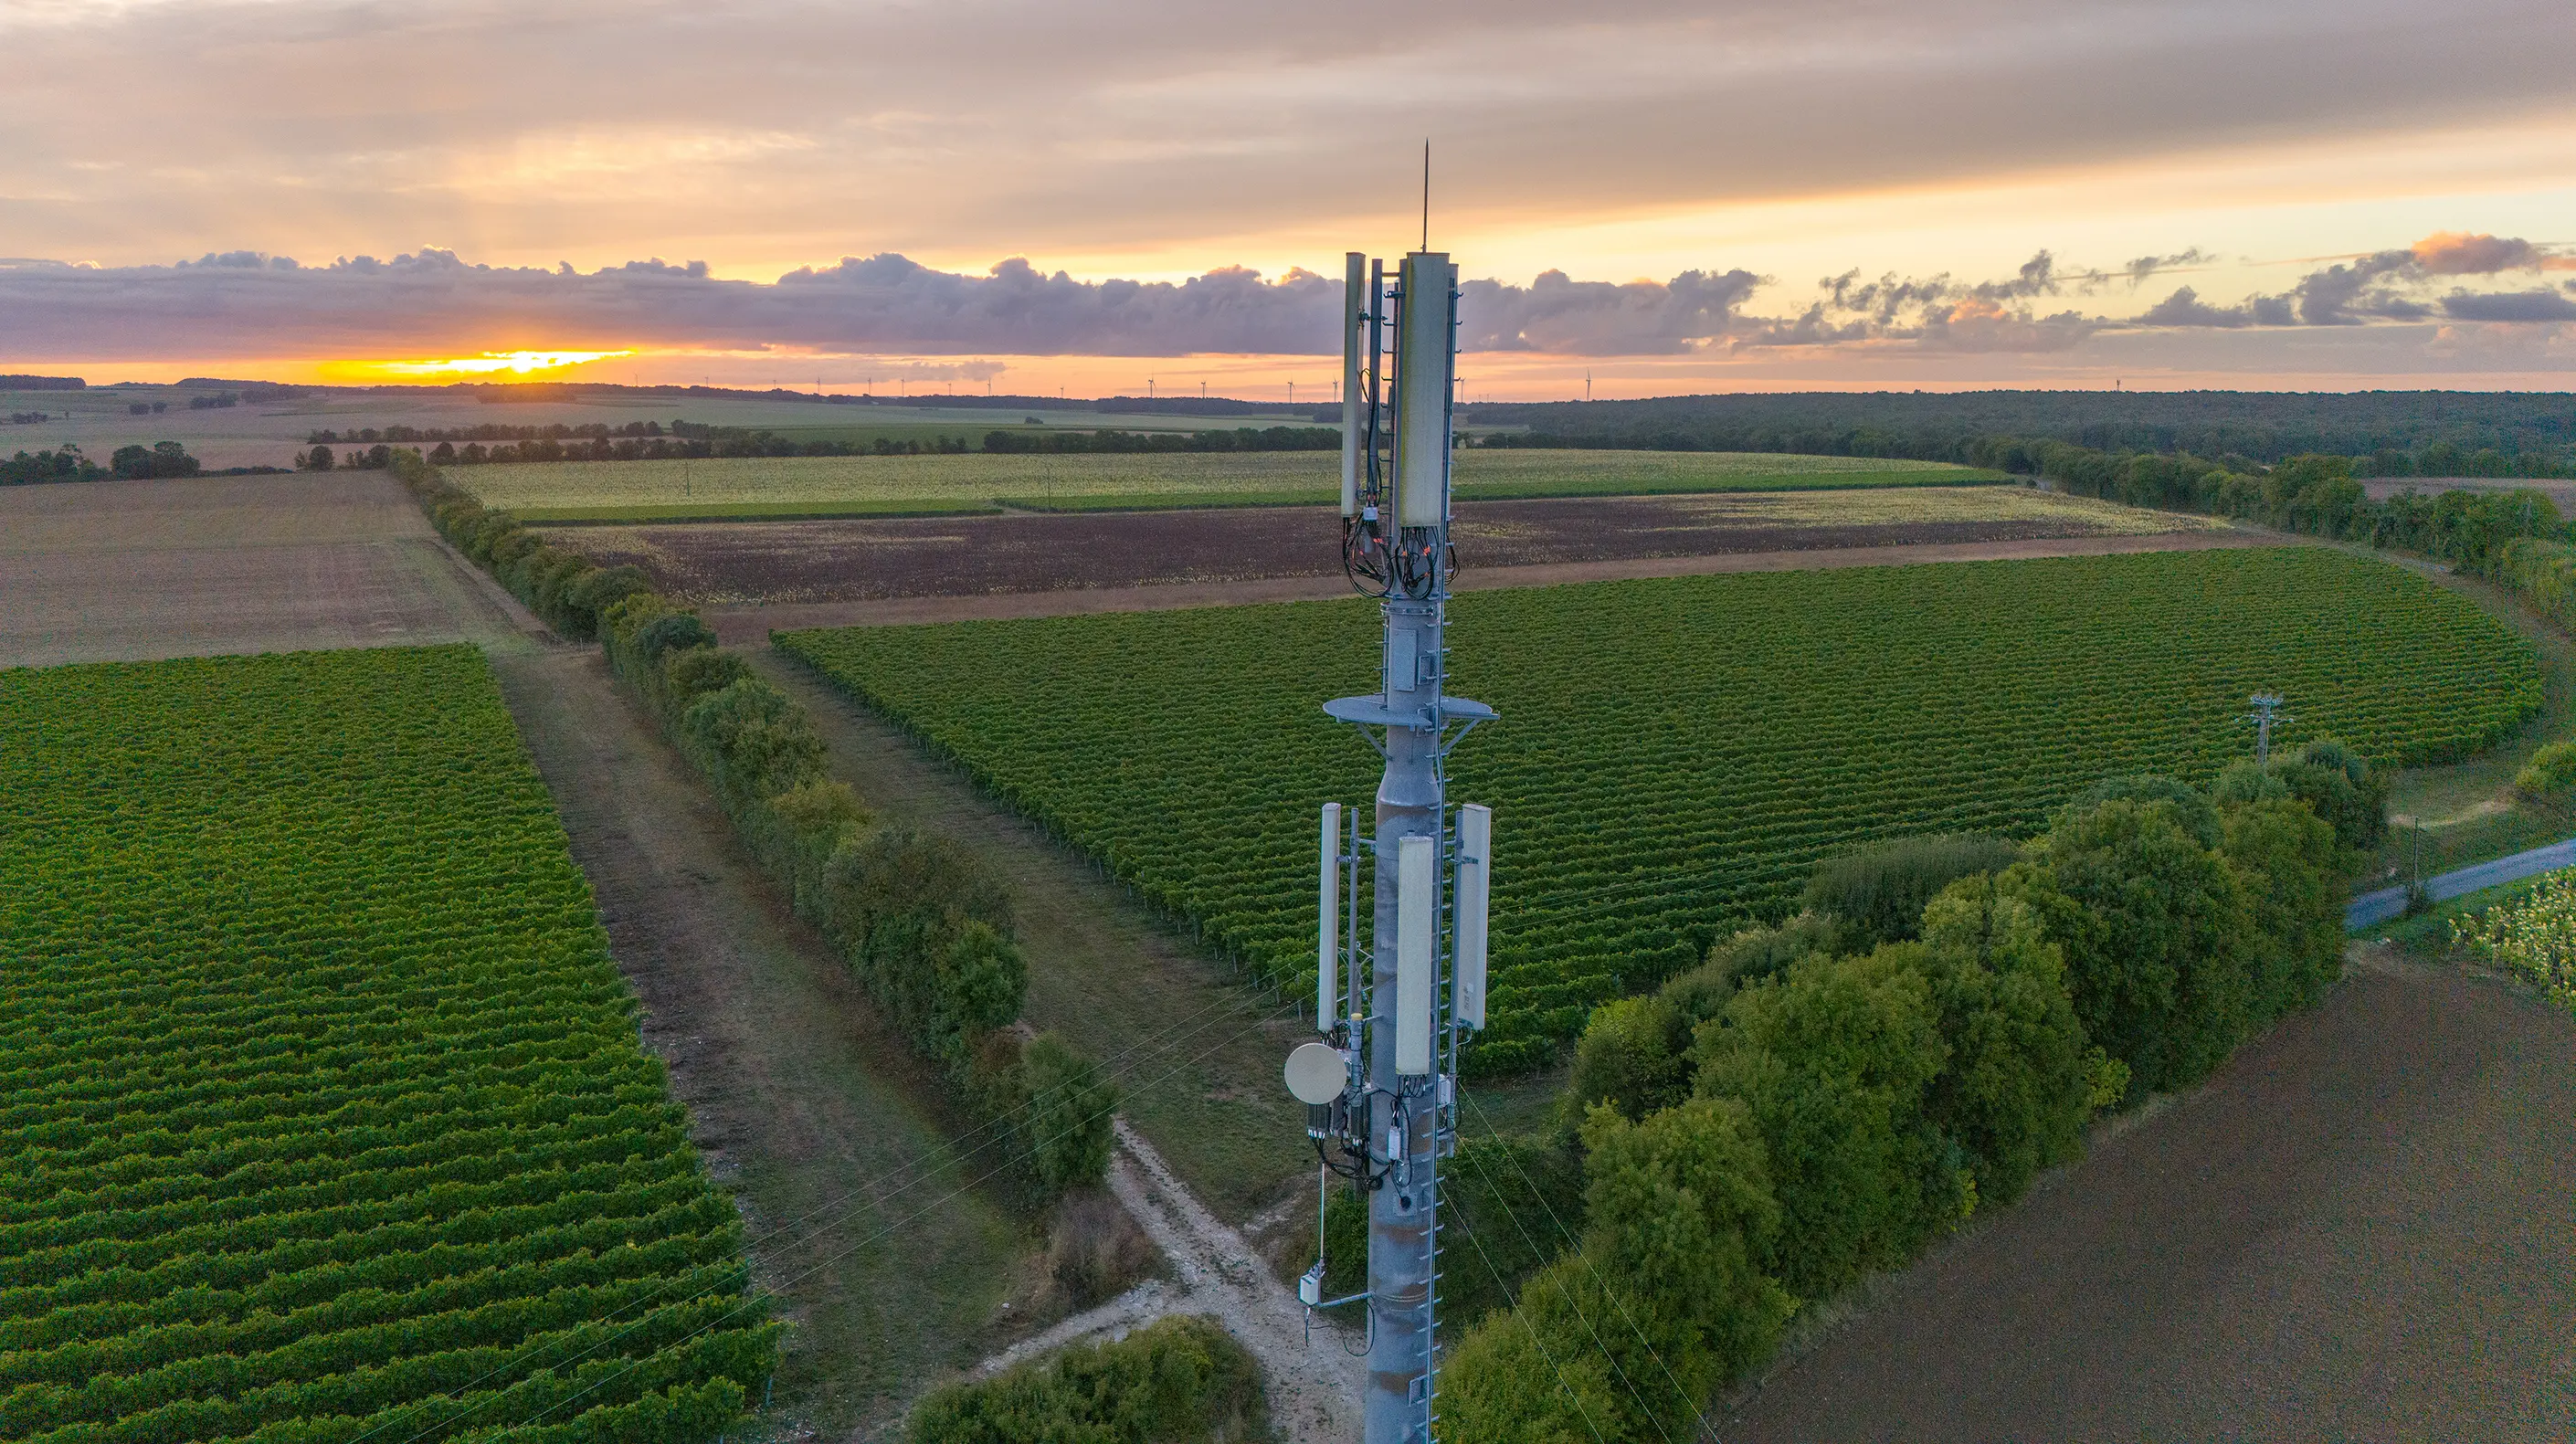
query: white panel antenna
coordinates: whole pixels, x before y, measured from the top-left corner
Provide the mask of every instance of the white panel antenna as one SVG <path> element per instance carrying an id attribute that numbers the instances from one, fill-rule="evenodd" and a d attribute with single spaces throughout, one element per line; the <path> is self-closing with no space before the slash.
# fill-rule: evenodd
<path id="1" fill-rule="evenodd" d="M 1368 258 L 1361 252 L 1346 254 L 1346 303 L 1342 389 L 1341 510 L 1345 519 L 1358 515 L 1361 478 L 1366 464 L 1363 457 L 1370 399 L 1363 394 L 1363 331 L 1371 322 L 1368 294 Z"/>
<path id="2" fill-rule="evenodd" d="M 1414 835 L 1403 837 L 1399 857 L 1397 913 L 1397 980 L 1395 1072 L 1408 1076 L 1422 1076 L 1431 1073 L 1433 996 L 1437 977 L 1438 895 L 1438 843 L 1431 837 Z"/>
<path id="3" fill-rule="evenodd" d="M 1340 1010 L 1338 1001 L 1339 987 L 1338 967 L 1340 906 L 1339 888 L 1342 805 L 1332 801 L 1321 807 L 1318 907 L 1317 991 L 1315 1025 L 1318 1032 L 1331 1033 Z"/>
<path id="4" fill-rule="evenodd" d="M 1460 1025 L 1482 1031 L 1486 1018 L 1487 941 L 1492 835 L 1490 808 L 1468 803 L 1460 808 L 1457 825 L 1458 840 L 1454 933 L 1453 1016 Z"/>
<path id="5" fill-rule="evenodd" d="M 1445 254 L 1421 252 L 1408 255 L 1402 263 L 1395 402 L 1395 508 L 1401 528 L 1445 528 L 1449 496 L 1451 379 L 1454 373 L 1454 267 Z"/>

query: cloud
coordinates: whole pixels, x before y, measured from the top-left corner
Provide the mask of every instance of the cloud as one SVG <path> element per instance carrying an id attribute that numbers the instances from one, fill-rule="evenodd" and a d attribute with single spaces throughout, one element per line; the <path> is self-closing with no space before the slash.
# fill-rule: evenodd
<path id="1" fill-rule="evenodd" d="M 2491 275 L 2508 270 L 2560 269 L 2563 259 L 2550 250 L 2523 239 L 2479 233 L 2437 232 L 2407 247 L 2369 253 L 2310 272 L 2282 295 L 2254 295 L 2236 306 L 2216 306 L 2202 301 L 2192 287 L 2184 286 L 2133 319 L 2138 326 L 2182 328 L 2239 328 L 2251 326 L 2360 326 L 2374 321 L 2419 322 L 2444 314 L 2461 319 L 2499 322 L 2560 320 L 2570 315 L 2565 299 L 2550 291 L 2474 292 L 2456 286 L 2436 302 L 2428 293 L 2436 278 Z"/>
<path id="2" fill-rule="evenodd" d="M 2229 307 L 2215 307 L 2201 301 L 2192 287 L 2186 284 L 2136 318 L 2138 324 L 2153 327 L 2203 327 L 2234 328 L 2258 324 L 2251 304 Z"/>
<path id="3" fill-rule="evenodd" d="M 2557 260 L 2565 266 L 2576 266 L 2576 258 L 2560 258 L 2522 238 L 2501 238 L 2488 234 L 2438 232 L 2415 243 L 2409 250 L 2414 260 L 2426 275 L 2487 275 L 2509 270 L 2540 270 Z"/>
<path id="4" fill-rule="evenodd" d="M 2103 275 L 2097 271 L 2062 273 L 2052 252 L 2042 249 L 2006 278 L 1976 282 L 1961 282 L 1946 273 L 1927 278 L 1902 278 L 1892 272 L 1865 283 L 1856 269 L 1817 282 L 1824 296 L 1798 317 L 1749 327 L 1736 344 L 1747 347 L 1838 344 L 1859 341 L 1907 343 L 1919 349 L 1976 352 L 2042 352 L 2069 349 L 2110 322 L 2069 310 L 2041 316 L 2031 302 L 2058 294 L 2072 285 L 2081 290 Z"/>
<path id="5" fill-rule="evenodd" d="M 2442 311 L 2455 319 L 2477 322 L 2556 322 L 2576 320 L 2576 302 L 2558 290 L 2540 288 L 2524 291 L 2500 293 L 2476 293 L 2457 289 L 2442 299 Z"/>
<path id="6" fill-rule="evenodd" d="M 2121 268 L 2133 291 L 2158 273 L 2200 267 L 2214 260 L 2213 256 L 2194 246 L 2170 255 L 2152 255 L 2134 258 Z"/>
<path id="7" fill-rule="evenodd" d="M 439 355 L 522 348 L 791 349 L 829 354 L 1175 355 L 1197 353 L 1287 353 L 1336 349 L 1341 283 L 1298 270 L 1273 281 L 1235 267 L 1172 282 L 1080 281 L 1012 259 L 979 276 L 937 271 L 892 253 L 799 270 L 768 284 L 714 278 L 704 262 L 637 261 L 593 271 L 472 265 L 445 249 L 428 247 L 384 261 L 365 255 L 307 268 L 288 258 L 233 251 L 164 267 L 0 269 L 0 329 L 18 354 L 100 359 L 178 355 L 285 356 Z"/>
<path id="8" fill-rule="evenodd" d="M 1560 270 L 1544 271 L 1527 289 L 1489 280 L 1469 280 L 1460 287 L 1461 348 L 1470 351 L 1528 351 L 1588 356 L 1681 354 L 1748 329 L 1738 311 L 1765 279 L 1738 268 L 1720 274 L 1688 270 L 1667 283 L 1640 280 L 1623 284 L 1573 281 Z"/>

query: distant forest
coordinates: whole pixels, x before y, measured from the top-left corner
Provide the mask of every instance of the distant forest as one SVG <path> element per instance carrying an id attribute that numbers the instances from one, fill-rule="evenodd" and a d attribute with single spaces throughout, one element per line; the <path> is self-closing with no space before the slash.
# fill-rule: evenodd
<path id="1" fill-rule="evenodd" d="M 1895 457 L 1994 464 L 1996 439 L 2054 440 L 2111 452 L 2180 453 L 2269 464 L 2307 453 L 2352 456 L 2360 475 L 2549 475 L 2576 470 L 2576 395 L 2526 392 L 2372 392 L 2356 393 L 1991 391 L 1966 393 L 1792 393 L 1529 404 L 1479 403 L 1460 408 L 1461 420 L 1476 426 L 1526 426 L 1528 432 L 1490 437 L 1488 444 L 1507 446 L 1749 451 Z"/>

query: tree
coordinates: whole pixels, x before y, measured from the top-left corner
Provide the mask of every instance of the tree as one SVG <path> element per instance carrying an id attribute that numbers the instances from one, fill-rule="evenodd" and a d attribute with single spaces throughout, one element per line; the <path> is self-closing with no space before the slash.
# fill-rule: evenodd
<path id="1" fill-rule="evenodd" d="M 1444 1444 L 1640 1444 L 1621 1402 L 1624 1391 L 1605 1352 L 1594 1343 L 1589 1319 L 1614 1313 L 1613 1302 L 1577 1259 L 1567 1257 L 1530 1278 L 1516 1307 L 1488 1315 L 1451 1351 L 1443 1367 L 1437 1437 Z"/>
<path id="2" fill-rule="evenodd" d="M 336 458 L 331 448 L 325 445 L 317 445 L 299 457 L 299 465 L 304 469 L 316 471 L 327 471 L 332 469 L 336 463 Z"/>
<path id="3" fill-rule="evenodd" d="M 1965 1150 L 1981 1203 L 2008 1204 L 2020 1198 L 2038 1172 L 2076 1158 L 2104 1059 L 2087 1058 L 2087 1042 L 2065 987 L 2061 949 L 2045 938 L 2035 911 L 1982 875 L 1956 881 L 1926 907 L 1922 955 L 1950 1055 L 1926 1102 L 1927 1115 Z"/>
<path id="4" fill-rule="evenodd" d="M 1617 999 L 1596 1008 L 1578 1042 L 1564 1101 L 1569 1113 L 1567 1124 L 1578 1124 L 1592 1104 L 1607 1103 L 1632 1121 L 1673 1104 L 1686 1092 L 1690 1021 L 1674 1005 L 1657 996 Z"/>
<path id="5" fill-rule="evenodd" d="M 2224 857 L 2239 879 L 2251 909 L 2250 1022 L 2258 1028 L 2290 1010 L 2313 1005 L 2340 975 L 2345 937 L 2344 918 L 2349 892 L 2339 868 L 2335 833 L 2303 800 L 2284 797 L 2246 803 L 2225 808 Z"/>
<path id="6" fill-rule="evenodd" d="M 2064 951 L 2069 994 L 2087 1036 L 2130 1069 L 2138 1086 L 2161 1091 L 2203 1077 L 2246 1032 L 2250 999 L 2247 962 L 2251 925 L 2241 884 L 2213 849 L 2200 845 L 2174 802 L 2114 799 L 2062 813 L 2049 832 L 2032 844 L 2027 859 L 1998 877 L 2000 889 L 2034 909 L 2046 937 Z"/>
<path id="7" fill-rule="evenodd" d="M 1885 949 L 1863 957 L 1811 957 L 1736 996 L 1721 1021 L 1699 1029 L 1699 1096 L 1743 1099 L 1768 1148 L 1771 1179 L 1784 1219 L 1767 1266 L 1798 1297 L 1826 1296 L 1871 1270 L 1899 1265 L 1942 1223 L 1957 1216 L 1965 1180 L 1948 1147 L 1922 1116 L 1925 1093 L 1947 1056 L 1928 982 L 1903 950 Z"/>
<path id="8" fill-rule="evenodd" d="M 1768 1355 L 1794 1306 L 1786 1292 L 1758 1266 L 1776 1240 L 1782 1213 L 1773 1192 L 1763 1142 L 1745 1105 L 1740 1100 L 1698 1098 L 1632 1123 L 1607 1107 L 1594 1108 L 1583 1129 L 1587 1160 L 1585 1256 L 1613 1285 L 1638 1302 L 1616 1332 L 1671 1340 L 1643 1393 L 1647 1408 L 1669 1427 L 1689 1421 L 1716 1387 Z"/>
<path id="9" fill-rule="evenodd" d="M 1040 1034 L 1022 1050 L 1021 1065 L 1029 1100 L 1021 1128 L 1028 1165 L 1041 1191 L 1052 1197 L 1076 1186 L 1098 1183 L 1105 1174 L 1114 1146 L 1113 1120 L 1119 1092 L 1093 1061 L 1051 1032 Z M 994 968 L 1011 973 L 1010 985 L 993 988 L 982 1017 L 993 1017 L 1001 1000 L 1008 998 L 1007 1022 L 1018 1013 L 1021 975 L 1017 950 L 979 922 L 962 933 Z"/>

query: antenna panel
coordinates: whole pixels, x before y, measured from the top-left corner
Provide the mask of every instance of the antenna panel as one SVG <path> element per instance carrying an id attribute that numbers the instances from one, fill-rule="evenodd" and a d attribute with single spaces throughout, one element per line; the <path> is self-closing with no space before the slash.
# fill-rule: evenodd
<path id="1" fill-rule="evenodd" d="M 1441 527 L 1447 519 L 1451 429 L 1449 411 L 1454 359 L 1454 268 L 1444 253 L 1419 252 L 1407 256 L 1401 266 L 1401 305 L 1396 366 L 1395 499 L 1399 527 Z"/>
<path id="2" fill-rule="evenodd" d="M 1330 1032 L 1336 1019 L 1338 989 L 1340 845 L 1342 826 L 1342 805 L 1336 802 L 1323 804 L 1321 811 L 1319 869 L 1316 1022 L 1317 1032 Z"/>
<path id="3" fill-rule="evenodd" d="M 1467 804 L 1459 810 L 1453 993 L 1453 1014 L 1460 1025 L 1481 1031 L 1485 1027 L 1487 967 L 1487 927 L 1490 890 L 1491 810 L 1483 805 Z"/>
<path id="4" fill-rule="evenodd" d="M 1366 409 L 1362 396 L 1363 331 L 1374 308 L 1368 280 L 1367 257 L 1361 252 L 1346 253 L 1346 292 L 1342 394 L 1341 507 L 1344 518 L 1356 517 L 1363 460 Z"/>
<path id="5" fill-rule="evenodd" d="M 1422 1076 L 1431 1073 L 1432 1045 L 1431 1013 L 1437 966 L 1438 844 L 1434 839 L 1416 835 L 1402 838 L 1399 855 L 1397 913 L 1397 976 L 1395 1071 L 1404 1076 Z"/>

